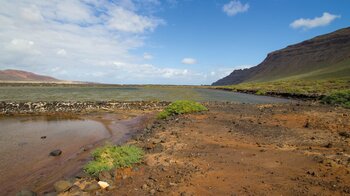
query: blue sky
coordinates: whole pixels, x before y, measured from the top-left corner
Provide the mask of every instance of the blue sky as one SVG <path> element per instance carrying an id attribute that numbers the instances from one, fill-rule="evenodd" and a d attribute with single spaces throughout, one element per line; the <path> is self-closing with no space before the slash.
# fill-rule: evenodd
<path id="1" fill-rule="evenodd" d="M 257 65 L 266 57 L 267 53 L 316 36 L 349 26 L 350 18 L 350 1 L 346 0 L 239 0 L 163 0 L 109 0 L 54 0 L 50 1 L 40 0 L 1 0 L 0 13 L 0 42 L 3 46 L 0 50 L 0 69 L 20 69 L 53 76 L 60 79 L 129 84 L 209 84 L 237 69 Z"/>

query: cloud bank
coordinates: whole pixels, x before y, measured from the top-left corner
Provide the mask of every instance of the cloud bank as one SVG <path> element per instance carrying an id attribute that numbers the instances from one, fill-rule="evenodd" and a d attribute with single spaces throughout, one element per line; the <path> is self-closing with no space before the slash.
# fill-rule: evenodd
<path id="1" fill-rule="evenodd" d="M 61 79 L 113 83 L 177 83 L 181 81 L 185 83 L 192 83 L 202 75 L 189 70 L 149 64 L 143 62 L 152 60 L 153 56 L 145 52 L 139 55 L 135 55 L 130 51 L 144 47 L 146 37 L 158 28 L 166 25 L 166 21 L 153 15 L 156 8 L 160 5 L 160 1 L 154 0 L 137 1 L 123 0 L 110 1 L 106 0 L 35 0 L 2 0 L 0 8 L 0 42 L 2 46 L 0 50 L 0 69 L 20 69 L 53 76 Z"/>

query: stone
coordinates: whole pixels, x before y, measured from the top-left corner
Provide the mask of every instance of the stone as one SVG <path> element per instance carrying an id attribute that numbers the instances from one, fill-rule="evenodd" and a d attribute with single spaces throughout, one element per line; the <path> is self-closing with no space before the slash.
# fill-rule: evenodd
<path id="1" fill-rule="evenodd" d="M 17 196 L 35 196 L 38 195 L 34 192 L 30 190 L 22 190 L 15 195 Z"/>
<path id="2" fill-rule="evenodd" d="M 71 182 L 63 180 L 59 180 L 61 181 L 56 181 L 58 182 L 54 183 L 54 187 L 56 192 L 63 192 L 67 190 L 73 186 L 73 184 Z"/>
<path id="3" fill-rule="evenodd" d="M 153 195 L 157 192 L 155 191 L 157 190 L 153 189 L 151 191 L 150 189 L 150 194 Z"/>
<path id="4" fill-rule="evenodd" d="M 156 165 L 156 160 L 153 158 L 149 156 L 148 156 L 144 159 L 144 163 L 148 166 L 152 166 L 151 167 Z"/>
<path id="5" fill-rule="evenodd" d="M 155 153 L 159 153 L 163 151 L 164 150 L 164 146 L 161 144 L 159 143 L 155 145 L 153 149 L 154 154 Z"/>
<path id="6" fill-rule="evenodd" d="M 332 148 L 333 146 L 333 144 L 331 143 L 329 143 L 324 146 L 327 148 Z"/>
<path id="7" fill-rule="evenodd" d="M 109 171 L 103 171 L 101 172 L 100 172 L 98 177 L 100 181 L 104 181 L 108 182 L 112 181 L 112 177 Z"/>
<path id="8" fill-rule="evenodd" d="M 87 185 L 84 189 L 84 191 L 89 191 L 87 192 L 98 190 L 100 189 L 100 185 L 96 182 L 94 182 L 92 183 Z"/>
<path id="9" fill-rule="evenodd" d="M 147 190 L 148 186 L 147 184 L 143 184 L 141 188 L 145 190 L 146 188 Z"/>
<path id="10" fill-rule="evenodd" d="M 342 131 L 343 132 L 339 132 L 339 135 L 345 138 L 350 138 L 350 132 Z"/>
<path id="11" fill-rule="evenodd" d="M 48 137 L 46 136 L 41 136 L 41 139 L 46 139 Z"/>
<path id="12" fill-rule="evenodd" d="M 107 182 L 101 181 L 99 181 L 98 184 L 102 189 L 104 189 L 110 186 Z"/>
<path id="13" fill-rule="evenodd" d="M 62 154 L 62 151 L 58 149 L 55 149 L 57 150 L 52 150 L 54 151 L 50 152 L 50 156 L 58 156 Z"/>

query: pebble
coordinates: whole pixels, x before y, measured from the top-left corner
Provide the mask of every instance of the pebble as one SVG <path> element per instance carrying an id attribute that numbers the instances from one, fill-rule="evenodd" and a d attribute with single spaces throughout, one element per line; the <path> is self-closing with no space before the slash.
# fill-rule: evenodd
<path id="1" fill-rule="evenodd" d="M 55 149 L 57 150 L 52 150 L 54 151 L 50 152 L 50 156 L 58 156 L 62 154 L 62 151 L 58 149 Z"/>
<path id="2" fill-rule="evenodd" d="M 67 190 L 73 186 L 73 184 L 71 182 L 63 180 L 59 180 L 61 181 L 57 181 L 54 185 L 54 189 L 55 187 L 56 192 L 63 192 Z"/>
<path id="3" fill-rule="evenodd" d="M 94 182 L 92 183 L 87 185 L 84 189 L 84 191 L 89 191 L 87 192 L 94 191 L 100 189 L 100 185 L 96 182 Z"/>
<path id="4" fill-rule="evenodd" d="M 98 184 L 102 189 L 104 189 L 110 186 L 107 182 L 101 181 L 99 181 Z"/>

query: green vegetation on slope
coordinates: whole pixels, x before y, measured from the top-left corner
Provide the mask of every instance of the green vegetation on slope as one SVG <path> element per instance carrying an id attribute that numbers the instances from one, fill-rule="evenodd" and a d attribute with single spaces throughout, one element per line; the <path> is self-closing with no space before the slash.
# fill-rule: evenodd
<path id="1" fill-rule="evenodd" d="M 199 103 L 192 101 L 183 100 L 179 100 L 172 103 L 168 106 L 161 112 L 158 114 L 158 118 L 161 119 L 165 119 L 170 116 L 175 115 L 188 113 L 204 111 L 208 110 L 207 108 Z"/>
<path id="2" fill-rule="evenodd" d="M 343 107 L 350 108 L 350 90 L 345 90 L 343 91 L 339 91 L 331 94 L 327 96 L 322 99 L 322 102 L 327 104 L 343 106 Z"/>
<path id="3" fill-rule="evenodd" d="M 121 146 L 108 145 L 98 148 L 93 151 L 92 155 L 94 159 L 85 165 L 84 170 L 87 173 L 93 176 L 97 176 L 101 171 L 107 171 L 116 168 L 128 167 L 133 164 L 141 162 L 143 156 L 143 152 L 140 148 L 133 146 Z"/>
<path id="4" fill-rule="evenodd" d="M 246 91 L 254 93 L 259 95 L 272 94 L 290 94 L 309 95 L 320 96 L 329 95 L 336 92 L 345 90 L 350 89 L 350 80 L 336 79 L 338 80 L 286 80 L 269 82 L 253 83 L 243 83 L 235 85 L 215 87 L 221 89 L 229 89 L 235 91 Z"/>

